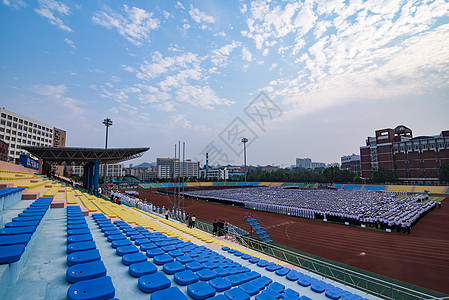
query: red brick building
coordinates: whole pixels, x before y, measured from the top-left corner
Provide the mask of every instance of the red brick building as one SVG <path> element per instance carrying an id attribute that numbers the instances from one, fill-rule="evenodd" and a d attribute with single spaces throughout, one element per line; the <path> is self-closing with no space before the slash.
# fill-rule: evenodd
<path id="1" fill-rule="evenodd" d="M 362 177 L 367 178 L 372 176 L 372 171 L 381 167 L 386 168 L 394 171 L 401 182 L 409 184 L 435 184 L 439 183 L 439 169 L 445 163 L 449 162 L 449 130 L 443 131 L 438 135 L 414 137 L 411 130 L 405 126 L 401 125 L 393 129 L 389 128 L 375 131 L 375 137 L 368 137 L 366 141 L 366 146 L 360 147 L 360 155 L 361 161 Z"/>

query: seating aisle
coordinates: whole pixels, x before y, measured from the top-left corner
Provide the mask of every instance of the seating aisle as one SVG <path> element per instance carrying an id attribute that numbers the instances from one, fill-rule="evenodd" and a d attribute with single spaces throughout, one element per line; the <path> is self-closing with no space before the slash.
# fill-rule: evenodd
<path id="1" fill-rule="evenodd" d="M 49 209 L 44 219 L 39 226 L 40 230 L 28 257 L 16 284 L 13 288 L 8 289 L 3 299 L 65 299 L 68 287 L 71 285 L 66 279 L 64 271 L 66 268 L 66 209 L 61 208 L 57 209 Z M 17 204 L 21 206 L 31 203 L 33 201 L 23 200 Z"/>

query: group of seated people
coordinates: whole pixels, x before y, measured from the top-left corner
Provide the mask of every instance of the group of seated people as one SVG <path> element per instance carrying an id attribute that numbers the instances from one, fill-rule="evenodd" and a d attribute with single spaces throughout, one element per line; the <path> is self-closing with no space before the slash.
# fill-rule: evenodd
<path id="1" fill-rule="evenodd" d="M 191 191 L 184 193 L 185 196 L 208 200 L 222 200 L 241 203 L 247 208 L 273 212 L 308 218 L 316 218 L 339 222 L 347 222 L 351 224 L 378 227 L 385 229 L 395 229 L 410 233 L 410 228 L 429 211 L 435 207 L 435 201 L 429 200 L 427 195 L 417 194 L 408 196 L 404 195 L 397 197 L 396 193 L 381 193 L 370 191 L 346 190 L 310 190 L 284 189 L 280 187 L 259 187 L 255 188 L 235 188 L 216 190 L 207 190 Z"/>

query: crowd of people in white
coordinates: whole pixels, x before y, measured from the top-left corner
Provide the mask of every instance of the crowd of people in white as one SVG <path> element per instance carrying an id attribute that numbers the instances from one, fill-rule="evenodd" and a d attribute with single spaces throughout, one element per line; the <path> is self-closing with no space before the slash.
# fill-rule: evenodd
<path id="1" fill-rule="evenodd" d="M 331 221 L 346 222 L 359 225 L 385 228 L 390 230 L 396 229 L 410 232 L 410 228 L 423 216 L 436 206 L 436 202 L 428 199 L 428 195 L 422 194 L 406 195 L 402 192 L 382 192 L 349 190 L 312 190 L 284 189 L 280 187 L 257 187 L 255 188 L 238 188 L 215 190 L 207 190 L 191 191 L 184 193 L 185 196 L 208 200 L 223 200 L 242 204 L 247 208 L 273 212 L 313 219 L 318 218 Z"/>
<path id="2" fill-rule="evenodd" d="M 178 209 L 174 210 L 169 208 L 161 207 L 157 207 L 150 202 L 148 202 L 145 200 L 139 199 L 139 194 L 135 191 L 125 191 L 124 193 L 116 191 L 111 191 L 111 198 L 113 202 L 118 203 L 125 204 L 129 206 L 135 207 L 147 212 L 156 212 L 163 215 L 167 217 L 170 216 L 174 218 L 185 220 L 186 218 L 186 213 Z"/>

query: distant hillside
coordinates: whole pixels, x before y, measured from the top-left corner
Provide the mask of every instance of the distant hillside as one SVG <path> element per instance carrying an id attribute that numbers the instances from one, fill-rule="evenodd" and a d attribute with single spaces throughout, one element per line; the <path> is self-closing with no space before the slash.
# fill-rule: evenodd
<path id="1" fill-rule="evenodd" d="M 149 162 L 145 162 L 138 165 L 132 167 L 135 168 L 147 168 L 154 167 L 156 166 L 156 162 L 148 163 Z"/>

